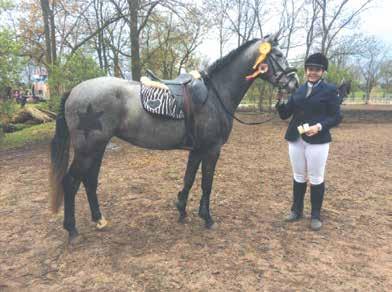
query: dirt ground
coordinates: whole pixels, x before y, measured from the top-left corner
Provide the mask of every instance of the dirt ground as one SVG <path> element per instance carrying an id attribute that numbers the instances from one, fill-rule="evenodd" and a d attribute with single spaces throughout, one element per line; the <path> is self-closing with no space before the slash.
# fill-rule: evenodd
<path id="1" fill-rule="evenodd" d="M 205 230 L 197 212 L 201 191 L 199 174 L 191 193 L 188 208 L 189 217 L 184 225 L 177 223 L 178 214 L 174 206 L 177 193 L 181 189 L 187 154 L 183 151 L 151 151 L 134 147 L 116 139 L 106 153 L 100 177 L 99 196 L 102 212 L 110 221 L 110 226 L 104 231 L 97 231 L 90 219 L 90 213 L 84 189 L 79 190 L 76 202 L 76 219 L 82 241 L 73 246 L 68 246 L 66 233 L 62 228 L 62 214 L 52 216 L 48 209 L 48 157 L 47 144 L 34 145 L 21 149 L 0 152 L 0 290 L 17 290 L 30 287 L 32 291 L 221 291 L 392 291 L 392 108 L 372 107 L 363 108 L 343 106 L 345 113 L 344 121 L 339 128 L 334 129 L 326 176 L 326 196 L 323 211 L 324 229 L 313 233 L 309 228 L 309 193 L 306 197 L 306 218 L 296 223 L 285 223 L 283 219 L 290 208 L 291 194 L 291 175 L 286 143 L 283 138 L 286 122 L 276 120 L 259 126 L 243 126 L 236 122 L 229 142 L 224 147 L 217 167 L 211 202 L 212 214 L 218 224 L 217 230 Z M 249 120 L 256 120 L 260 116 L 242 116 Z"/>

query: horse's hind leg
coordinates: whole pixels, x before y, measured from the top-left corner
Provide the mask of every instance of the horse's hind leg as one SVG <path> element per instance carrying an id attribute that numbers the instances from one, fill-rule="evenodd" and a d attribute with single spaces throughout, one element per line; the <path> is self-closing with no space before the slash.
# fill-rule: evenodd
<path id="1" fill-rule="evenodd" d="M 200 164 L 201 160 L 201 154 L 195 151 L 193 151 L 189 153 L 188 161 L 186 171 L 184 179 L 184 186 L 181 192 L 179 192 L 178 196 L 178 200 L 176 204 L 176 206 L 180 214 L 179 218 L 179 222 L 183 223 L 186 216 L 186 208 L 189 192 L 194 182 L 196 174 Z"/>
<path id="2" fill-rule="evenodd" d="M 214 226 L 214 222 L 210 213 L 209 207 L 210 203 L 210 194 L 211 192 L 213 179 L 215 171 L 216 164 L 219 157 L 220 151 L 220 145 L 208 151 L 208 152 L 203 155 L 202 164 L 202 190 L 203 194 L 200 202 L 199 213 L 200 217 L 205 220 L 205 224 L 207 228 L 211 228 Z"/>
<path id="3" fill-rule="evenodd" d="M 69 241 L 73 242 L 78 235 L 78 232 L 75 225 L 75 196 L 82 180 L 84 184 L 87 182 L 88 186 L 87 192 L 90 204 L 94 206 L 94 216 L 101 217 L 95 191 L 96 190 L 96 183 L 95 186 L 95 190 L 92 187 L 94 187 L 93 180 L 89 178 L 93 176 L 88 172 L 95 166 L 96 166 L 92 172 L 98 176 L 99 168 L 105 147 L 103 145 L 103 149 L 98 147 L 99 151 L 93 152 L 92 154 L 75 150 L 75 155 L 69 170 L 63 179 L 64 197 L 64 228 L 69 232 Z M 94 192 L 90 191 L 94 190 Z"/>
<path id="4" fill-rule="evenodd" d="M 98 178 L 102 160 L 106 145 L 106 144 L 99 149 L 99 150 L 95 152 L 92 164 L 86 175 L 83 178 L 83 184 L 86 190 L 88 200 L 90 208 L 93 222 L 97 222 L 97 228 L 100 229 L 104 228 L 107 224 L 106 220 L 101 214 L 98 200 L 96 191 L 98 184 Z"/>
<path id="5" fill-rule="evenodd" d="M 64 218 L 63 227 L 68 231 L 69 235 L 69 240 L 70 242 L 78 236 L 78 232 L 75 225 L 75 196 L 79 188 L 81 180 L 77 169 L 75 161 L 71 165 L 69 170 L 63 179 L 64 199 Z"/>

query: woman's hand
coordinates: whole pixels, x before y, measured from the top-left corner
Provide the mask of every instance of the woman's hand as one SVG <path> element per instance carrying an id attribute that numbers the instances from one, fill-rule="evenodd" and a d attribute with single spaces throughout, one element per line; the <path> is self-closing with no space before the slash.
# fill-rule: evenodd
<path id="1" fill-rule="evenodd" d="M 279 91 L 276 96 L 276 100 L 280 102 L 282 100 L 283 96 L 283 92 L 281 92 Z"/>
<path id="2" fill-rule="evenodd" d="M 311 136 L 312 136 L 318 133 L 320 130 L 319 126 L 316 124 L 311 126 L 310 126 L 308 131 L 305 134 L 310 137 Z"/>

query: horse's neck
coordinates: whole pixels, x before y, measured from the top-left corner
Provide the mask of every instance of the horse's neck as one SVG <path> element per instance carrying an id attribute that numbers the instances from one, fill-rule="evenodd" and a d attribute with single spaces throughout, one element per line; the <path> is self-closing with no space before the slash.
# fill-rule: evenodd
<path id="1" fill-rule="evenodd" d="M 253 82 L 246 79 L 246 75 L 249 74 L 249 69 L 254 64 L 254 59 L 247 61 L 242 66 L 238 66 L 237 61 L 230 64 L 218 72 L 215 72 L 214 76 L 211 78 L 218 92 L 220 98 L 224 104 L 227 110 L 233 113 L 237 108 L 242 99 L 249 88 Z"/>

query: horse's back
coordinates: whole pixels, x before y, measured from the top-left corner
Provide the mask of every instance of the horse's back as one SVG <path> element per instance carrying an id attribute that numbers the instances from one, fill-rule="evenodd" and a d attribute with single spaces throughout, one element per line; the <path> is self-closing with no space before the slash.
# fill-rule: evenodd
<path id="1" fill-rule="evenodd" d="M 143 108 L 140 97 L 140 83 L 112 77 L 101 77 L 85 81 L 73 88 L 66 102 L 66 106 L 65 111 L 67 124 L 70 131 L 73 145 L 75 148 L 79 148 L 83 151 L 89 151 L 98 144 L 107 143 L 111 137 L 116 136 L 121 138 L 135 145 L 146 148 L 155 149 L 176 149 L 183 139 L 185 130 L 183 121 L 179 121 L 157 117 L 146 112 Z"/>
<path id="2" fill-rule="evenodd" d="M 74 87 L 71 91 L 65 105 L 65 115 L 67 123 L 73 143 L 76 148 L 89 148 L 98 143 L 106 143 L 115 133 L 117 128 L 120 127 L 122 120 L 126 114 L 127 103 L 131 100 L 137 101 L 138 93 L 140 89 L 139 83 L 118 78 L 110 77 L 100 77 L 85 81 Z"/>

